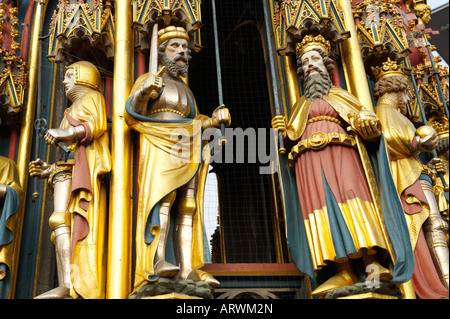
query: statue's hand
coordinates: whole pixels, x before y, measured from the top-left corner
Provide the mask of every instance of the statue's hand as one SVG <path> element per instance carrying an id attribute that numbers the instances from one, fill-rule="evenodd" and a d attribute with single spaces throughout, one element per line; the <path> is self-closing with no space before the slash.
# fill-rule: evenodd
<path id="1" fill-rule="evenodd" d="M 38 159 L 29 163 L 29 175 L 32 177 L 37 177 L 43 179 L 48 177 L 53 172 L 55 168 L 54 165 L 51 165 L 46 162 L 45 162 L 38 158 Z"/>
<path id="2" fill-rule="evenodd" d="M 71 140 L 71 137 L 68 131 L 63 129 L 50 129 L 45 133 L 44 138 L 47 144 L 57 147 L 58 142 L 62 141 Z"/>
<path id="3" fill-rule="evenodd" d="M 446 168 L 444 162 L 441 158 L 432 158 L 427 164 L 428 167 L 439 174 L 445 174 L 446 172 Z"/>
<path id="4" fill-rule="evenodd" d="M 70 142 L 75 142 L 84 138 L 86 134 L 85 128 L 82 124 L 77 126 L 71 126 L 67 129 L 49 129 L 44 136 L 44 138 L 47 144 L 57 147 L 59 142 L 69 141 Z"/>
<path id="5" fill-rule="evenodd" d="M 147 96 L 148 96 L 153 99 L 157 98 L 164 85 L 163 80 L 160 76 L 165 72 L 166 68 L 164 65 L 156 74 L 150 74 L 144 82 L 141 88 L 142 93 Z"/>
<path id="6" fill-rule="evenodd" d="M 437 133 L 434 128 L 433 128 L 429 126 L 425 125 L 418 128 L 415 133 L 415 137 L 417 140 L 417 146 L 420 151 L 429 152 L 435 149 L 437 145 L 439 139 Z"/>
<path id="7" fill-rule="evenodd" d="M 361 136 L 364 140 L 371 141 L 378 139 L 381 135 L 382 131 L 381 130 L 381 124 L 375 113 L 371 111 L 367 110 L 363 110 L 355 116 L 350 116 L 350 121 L 352 126 Z"/>
<path id="8" fill-rule="evenodd" d="M 283 133 L 283 136 L 285 136 L 286 128 L 286 120 L 285 116 L 282 115 L 278 115 L 274 117 L 271 122 L 272 128 L 273 128 Z"/>
<path id="9" fill-rule="evenodd" d="M 231 123 L 231 116 L 228 108 L 225 107 L 225 105 L 221 105 L 215 109 L 212 114 L 210 121 L 211 126 L 213 127 L 220 128 L 220 127 L 223 122 L 226 127 L 227 127 L 232 124 Z"/>

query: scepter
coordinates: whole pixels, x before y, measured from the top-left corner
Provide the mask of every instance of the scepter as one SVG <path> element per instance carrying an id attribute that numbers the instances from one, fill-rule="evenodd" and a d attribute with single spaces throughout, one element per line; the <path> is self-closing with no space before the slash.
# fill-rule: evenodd
<path id="1" fill-rule="evenodd" d="M 220 61 L 219 46 L 218 37 L 217 24 L 216 9 L 215 4 L 215 0 L 212 0 L 212 6 L 213 24 L 213 28 L 215 47 L 216 68 L 217 72 L 218 94 L 219 101 L 219 105 L 224 105 L 223 98 L 222 82 L 221 71 Z M 220 143 L 218 144 L 222 145 L 226 143 L 225 132 L 225 124 L 221 122 L 221 136 Z"/>

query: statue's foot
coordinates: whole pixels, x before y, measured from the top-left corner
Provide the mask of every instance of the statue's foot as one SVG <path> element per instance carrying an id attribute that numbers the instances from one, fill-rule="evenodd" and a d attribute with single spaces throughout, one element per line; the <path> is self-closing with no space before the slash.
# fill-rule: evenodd
<path id="1" fill-rule="evenodd" d="M 155 274 L 159 276 L 160 277 L 174 277 L 180 271 L 179 267 L 168 262 L 164 260 L 160 260 L 154 265 L 155 270 Z"/>
<path id="2" fill-rule="evenodd" d="M 65 286 L 60 286 L 51 290 L 40 295 L 35 297 L 34 299 L 64 299 L 70 297 L 70 288 L 69 288 Z"/>
<path id="3" fill-rule="evenodd" d="M 215 278 L 211 275 L 208 275 L 204 280 L 204 282 L 208 284 L 208 285 L 212 287 L 216 287 L 220 285 L 220 282 Z"/>
<path id="4" fill-rule="evenodd" d="M 220 285 L 220 282 L 211 275 L 208 273 L 201 270 L 195 270 L 189 269 L 191 270 L 180 270 L 180 271 L 177 276 L 180 280 L 185 280 L 202 281 L 206 283 L 210 286 L 212 287 L 216 287 Z"/>
<path id="5" fill-rule="evenodd" d="M 392 275 L 390 271 L 386 268 L 381 265 L 377 262 L 374 262 L 369 265 L 373 266 L 369 268 L 370 270 L 370 272 L 366 274 L 369 275 L 373 278 L 379 278 L 380 281 L 384 282 L 388 281 L 392 279 Z"/>
<path id="6" fill-rule="evenodd" d="M 180 280 L 187 280 L 189 279 L 195 281 L 199 281 L 200 279 L 196 274 L 194 270 L 190 269 L 181 269 L 177 276 Z"/>
<path id="7" fill-rule="evenodd" d="M 349 271 L 344 270 L 339 272 L 335 275 L 326 281 L 312 292 L 312 296 L 324 296 L 328 293 L 336 289 L 346 286 L 352 286 L 358 282 L 357 278 L 353 273 Z"/>

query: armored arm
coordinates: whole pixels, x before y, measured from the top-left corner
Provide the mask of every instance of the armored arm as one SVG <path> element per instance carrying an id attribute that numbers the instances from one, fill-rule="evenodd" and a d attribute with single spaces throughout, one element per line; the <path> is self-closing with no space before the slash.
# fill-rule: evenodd
<path id="1" fill-rule="evenodd" d="M 166 68 L 164 65 L 157 74 L 150 74 L 140 87 L 135 91 L 133 98 L 131 102 L 131 106 L 134 111 L 140 114 L 145 114 L 147 110 L 147 104 L 150 99 L 154 100 L 157 99 L 164 85 L 161 75 L 165 72 Z"/>

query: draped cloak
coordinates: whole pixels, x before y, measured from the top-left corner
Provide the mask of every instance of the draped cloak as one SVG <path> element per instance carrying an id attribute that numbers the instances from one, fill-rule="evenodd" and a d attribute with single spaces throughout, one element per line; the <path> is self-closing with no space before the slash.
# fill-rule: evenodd
<path id="1" fill-rule="evenodd" d="M 138 169 L 138 202 L 136 222 L 136 235 L 134 292 L 149 281 L 157 280 L 153 266 L 156 250 L 160 236 L 159 215 L 159 201 L 164 197 L 187 183 L 198 173 L 198 188 L 196 194 L 197 209 L 194 215 L 193 228 L 192 253 L 191 257 L 192 267 L 201 280 L 208 274 L 200 269 L 204 264 L 203 227 L 203 198 L 210 153 L 207 144 L 202 151 L 202 123 L 207 117 L 199 114 L 192 92 L 181 80 L 162 76 L 165 86 L 158 97 L 164 99 L 165 90 L 171 85 L 171 81 L 181 82 L 189 98 L 190 110 L 189 115 L 185 118 L 177 120 L 166 120 L 156 119 L 136 113 L 130 106 L 135 92 L 142 84 L 149 74 L 143 74 L 136 80 L 126 104 L 126 119 L 130 128 L 140 133 L 139 140 L 140 147 Z M 170 227 L 166 245 L 166 259 L 176 265 L 173 243 L 173 229 Z M 174 219 L 176 205 L 173 205 L 170 217 Z M 173 226 L 173 219 L 169 225 Z"/>
<path id="2" fill-rule="evenodd" d="M 71 227 L 72 249 L 71 256 L 72 272 L 71 276 L 72 284 L 70 295 L 74 298 L 80 296 L 86 299 L 105 299 L 106 269 L 106 226 L 107 208 L 106 201 L 107 197 L 106 186 L 102 181 L 103 176 L 111 170 L 108 133 L 107 132 L 107 122 L 104 97 L 99 91 L 90 90 L 78 99 L 67 109 L 59 127 L 61 129 L 66 129 L 70 126 L 84 125 L 86 133 L 85 139 L 67 146 L 75 154 L 75 162 L 72 172 L 72 182 L 71 195 L 68 210 L 71 214 Z M 64 161 L 57 164 L 64 165 Z"/>
<path id="3" fill-rule="evenodd" d="M 318 151 L 307 151 L 298 157 L 294 173 L 288 166 L 286 155 L 280 155 L 280 174 L 286 218 L 286 230 L 290 253 L 297 268 L 311 278 L 313 287 L 318 286 L 317 273 L 331 261 L 342 261 L 360 256 L 362 247 L 373 253 L 375 248 L 388 251 L 394 263 L 392 283 L 401 283 L 411 279 L 413 259 L 410 241 L 405 236 L 407 229 L 400 203 L 389 170 L 383 137 L 379 142 L 369 146 L 374 152 L 368 153 L 359 136 L 355 135 L 358 151 L 339 145 L 329 145 Z M 311 109 L 320 112 L 313 116 L 332 116 L 344 123 L 349 123 L 349 116 L 358 114 L 363 107 L 350 93 L 338 87 L 333 86 L 328 95 L 314 102 L 302 97 L 295 104 L 287 126 L 287 137 L 294 142 L 308 137 L 316 129 L 329 130 L 323 133 L 333 132 L 346 133 L 344 129 L 334 122 L 320 121 L 307 124 Z"/>
<path id="4" fill-rule="evenodd" d="M 429 215 L 429 205 L 419 180 L 422 173 L 422 164 L 416 154 L 417 148 L 417 143 L 415 139 L 415 128 L 411 121 L 402 114 L 396 109 L 389 105 L 378 103 L 376 107 L 376 113 L 380 120 L 386 140 L 387 147 L 390 160 L 390 167 L 396 188 L 402 202 L 405 217 L 409 231 L 409 236 L 414 253 L 415 263 L 413 278 L 413 283 L 417 294 L 424 299 L 431 299 L 448 297 L 449 293 L 442 284 L 434 266 L 422 229 L 422 225 Z"/>
<path id="5" fill-rule="evenodd" d="M 18 232 L 20 220 L 19 215 L 19 205 L 23 197 L 23 191 L 21 187 L 17 168 L 15 162 L 5 157 L 0 157 L 0 184 L 6 185 L 7 189 L 6 196 L 0 209 L 0 295 L 0 299 L 5 299 L 9 298 L 11 288 L 14 264 L 14 251 L 18 249 L 17 242 L 21 234 Z"/>

